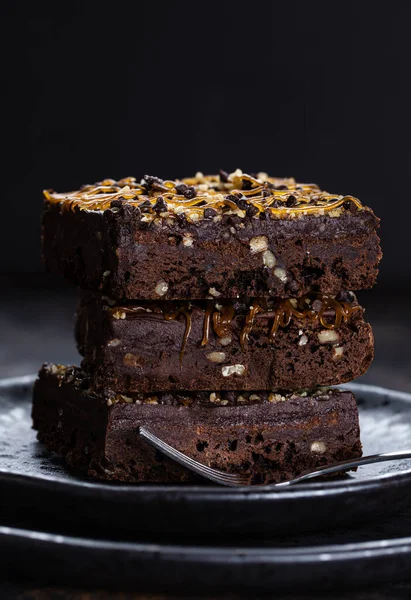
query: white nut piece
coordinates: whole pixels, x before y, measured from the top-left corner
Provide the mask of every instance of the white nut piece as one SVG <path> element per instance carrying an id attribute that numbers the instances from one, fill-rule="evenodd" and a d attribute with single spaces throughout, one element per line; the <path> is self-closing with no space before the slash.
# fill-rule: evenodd
<path id="1" fill-rule="evenodd" d="M 266 251 L 268 248 L 268 240 L 266 236 L 256 236 L 251 239 L 249 243 L 250 244 L 250 248 L 252 253 L 257 253 Z"/>
<path id="2" fill-rule="evenodd" d="M 300 338 L 298 344 L 299 346 L 303 346 L 307 344 L 308 342 L 308 338 L 304 333 Z"/>
<path id="3" fill-rule="evenodd" d="M 271 393 L 273 394 L 269 394 L 268 399 L 269 402 L 272 403 L 281 402 L 286 401 L 286 397 L 280 394 L 274 393 L 276 394 Z"/>
<path id="4" fill-rule="evenodd" d="M 114 339 L 110 340 L 107 344 L 108 347 L 116 347 L 120 345 L 121 345 L 121 340 L 116 338 L 117 339 Z"/>
<path id="5" fill-rule="evenodd" d="M 209 294 L 210 295 L 214 297 L 220 297 L 221 295 L 221 294 L 216 288 L 212 287 L 210 287 L 208 292 Z"/>
<path id="6" fill-rule="evenodd" d="M 124 311 L 120 310 L 115 310 L 112 314 L 113 318 L 117 319 L 118 320 L 122 319 L 126 319 L 126 314 Z"/>
<path id="7" fill-rule="evenodd" d="M 285 269 L 278 267 L 274 269 L 274 275 L 278 277 L 283 283 L 287 282 L 288 277 L 287 276 Z"/>
<path id="8" fill-rule="evenodd" d="M 220 352 L 216 351 L 217 352 L 212 352 L 206 355 L 208 360 L 215 363 L 222 363 L 226 359 L 226 355 L 224 352 Z"/>
<path id="9" fill-rule="evenodd" d="M 214 392 L 212 392 L 209 397 L 209 401 L 213 403 L 217 401 L 219 399 L 216 393 Z"/>
<path id="10" fill-rule="evenodd" d="M 323 329 L 325 330 L 321 330 L 318 334 L 318 339 L 320 343 L 321 344 L 332 343 L 337 342 L 339 338 L 338 334 L 335 330 L 329 329 Z"/>
<path id="11" fill-rule="evenodd" d="M 219 340 L 219 341 L 222 346 L 226 346 L 230 344 L 232 342 L 232 338 L 230 337 L 224 337 Z"/>
<path id="12" fill-rule="evenodd" d="M 311 452 L 316 453 L 324 453 L 327 449 L 327 448 L 326 444 L 322 441 L 314 441 L 311 445 Z"/>
<path id="13" fill-rule="evenodd" d="M 240 376 L 244 375 L 244 374 L 246 370 L 244 366 L 245 365 L 238 364 L 234 364 L 236 365 L 231 365 L 222 367 L 222 374 L 224 377 L 228 377 L 232 375 Z"/>
<path id="14" fill-rule="evenodd" d="M 269 268 L 273 268 L 275 266 L 276 262 L 276 258 L 274 254 L 270 250 L 266 250 L 263 254 L 263 262 L 265 266 Z"/>
<path id="15" fill-rule="evenodd" d="M 185 247 L 190 247 L 193 245 L 194 241 L 194 240 L 191 234 L 185 234 L 183 237 L 183 238 L 182 242 Z"/>
<path id="16" fill-rule="evenodd" d="M 160 296 L 162 296 L 166 294 L 168 290 L 168 285 L 164 280 L 160 280 L 157 284 L 155 288 L 155 293 Z"/>
<path id="17" fill-rule="evenodd" d="M 341 357 L 343 355 L 344 351 L 344 350 L 343 346 L 338 346 L 333 348 L 333 359 L 337 359 Z"/>

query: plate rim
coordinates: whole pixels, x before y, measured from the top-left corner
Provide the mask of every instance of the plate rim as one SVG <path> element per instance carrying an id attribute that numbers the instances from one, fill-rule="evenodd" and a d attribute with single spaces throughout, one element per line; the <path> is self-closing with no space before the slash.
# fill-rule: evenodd
<path id="1" fill-rule="evenodd" d="M 254 496 L 261 500 L 262 498 L 272 500 L 276 498 L 287 499 L 306 498 L 307 494 L 313 497 L 326 495 L 337 495 L 356 492 L 369 491 L 380 487 L 381 483 L 387 481 L 391 484 L 398 485 L 411 478 L 411 467 L 398 473 L 389 473 L 368 479 L 328 481 L 324 487 L 324 482 L 311 482 L 274 490 L 266 491 L 260 488 L 257 492 L 249 487 L 228 488 L 212 485 L 189 485 L 114 483 L 108 483 L 97 480 L 67 480 L 54 477 L 50 475 L 33 475 L 22 473 L 17 473 L 7 469 L 0 469 L 0 482 L 13 480 L 18 483 L 41 484 L 45 486 L 52 484 L 61 488 L 81 490 L 83 493 L 95 490 L 105 493 L 109 492 L 130 496 L 137 494 L 152 494 L 177 493 L 193 500 L 199 497 L 203 500 L 230 500 L 245 496 L 250 499 Z M 389 395 L 395 399 L 411 404 L 411 393 L 369 384 L 351 382 L 334 387 L 341 389 L 348 389 L 356 393 L 366 392 L 378 395 Z M 11 387 L 32 385 L 37 378 L 38 374 L 29 374 L 0 379 L 0 392 Z"/>
<path id="2" fill-rule="evenodd" d="M 189 562 L 199 559 L 228 564 L 234 562 L 233 559 L 260 561 L 264 563 L 297 564 L 322 561 L 327 562 L 339 560 L 354 560 L 360 557 L 370 559 L 387 556 L 391 557 L 404 553 L 411 554 L 411 536 L 378 539 L 369 541 L 305 546 L 226 546 L 158 543 L 146 542 L 118 541 L 105 539 L 54 533 L 40 530 L 0 525 L 0 541 L 5 538 L 29 540 L 57 547 L 68 547 L 89 550 L 128 552 L 135 554 L 143 554 L 152 553 L 165 558 L 177 558 Z"/>

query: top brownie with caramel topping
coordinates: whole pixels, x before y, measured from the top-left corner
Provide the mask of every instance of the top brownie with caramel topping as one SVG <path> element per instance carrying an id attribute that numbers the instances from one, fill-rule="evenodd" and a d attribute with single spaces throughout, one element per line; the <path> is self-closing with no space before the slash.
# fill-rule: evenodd
<path id="1" fill-rule="evenodd" d="M 43 254 L 47 269 L 64 275 L 68 281 L 92 291 L 101 291 L 116 299 L 187 299 L 261 297 L 296 297 L 312 292 L 335 294 L 344 289 L 358 290 L 371 287 L 375 282 L 381 253 L 377 231 L 380 222 L 371 210 L 354 197 L 327 193 L 314 184 L 299 184 L 293 179 L 273 178 L 264 173 L 248 174 L 238 170 L 231 174 L 221 171 L 219 175 L 205 176 L 198 172 L 195 177 L 172 181 L 148 175 L 138 181 L 132 177 L 116 181 L 109 179 L 67 194 L 46 190 L 43 220 Z"/>

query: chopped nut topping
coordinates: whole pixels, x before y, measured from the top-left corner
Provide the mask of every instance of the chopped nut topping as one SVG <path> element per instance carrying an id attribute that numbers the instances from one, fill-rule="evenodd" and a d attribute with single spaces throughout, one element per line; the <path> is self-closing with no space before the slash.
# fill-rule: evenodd
<path id="1" fill-rule="evenodd" d="M 223 352 L 212 352 L 206 355 L 208 360 L 215 363 L 223 363 L 226 358 L 226 354 Z"/>
<path id="2" fill-rule="evenodd" d="M 246 369 L 245 369 L 244 365 L 238 364 L 234 365 L 226 366 L 222 367 L 222 374 L 224 377 L 228 377 L 232 375 L 240 376 L 244 375 Z"/>
<path id="3" fill-rule="evenodd" d="M 287 282 L 288 277 L 287 276 L 285 269 L 278 267 L 274 269 L 274 275 L 276 275 L 283 283 Z"/>
<path id="4" fill-rule="evenodd" d="M 112 312 L 113 319 L 114 318 L 118 320 L 122 319 L 126 319 L 126 313 L 122 310 L 119 309 Z"/>
<path id="5" fill-rule="evenodd" d="M 216 288 L 212 287 L 208 290 L 209 295 L 211 295 L 213 297 L 220 297 L 221 295 L 221 294 Z"/>
<path id="6" fill-rule="evenodd" d="M 155 293 L 160 296 L 162 296 L 166 294 L 168 290 L 168 284 L 164 281 L 162 280 L 158 282 L 155 288 Z"/>
<path id="7" fill-rule="evenodd" d="M 321 330 L 318 334 L 318 339 L 320 343 L 321 344 L 332 343 L 338 341 L 339 337 L 338 333 L 335 330 L 331 329 L 323 329 L 325 330 Z"/>
<path id="8" fill-rule="evenodd" d="M 314 441 L 311 445 L 311 452 L 316 453 L 322 453 L 326 452 L 327 448 L 326 444 L 322 441 Z"/>
<path id="9" fill-rule="evenodd" d="M 189 234 L 185 234 L 183 237 L 183 238 L 182 242 L 185 247 L 190 247 L 193 245 L 194 241 L 193 237 Z"/>
<path id="10" fill-rule="evenodd" d="M 274 403 L 279 402 L 286 401 L 287 398 L 284 396 L 280 394 L 274 393 L 276 394 L 271 393 L 273 394 L 269 394 L 268 399 L 269 402 Z"/>
<path id="11" fill-rule="evenodd" d="M 269 268 L 273 268 L 275 266 L 276 262 L 276 258 L 274 254 L 269 250 L 266 250 L 263 254 L 263 262 L 265 266 Z"/>
<path id="12" fill-rule="evenodd" d="M 345 211 L 365 210 L 357 198 L 332 194 L 322 191 L 314 184 L 299 184 L 293 178 L 283 179 L 270 177 L 265 173 L 249 175 L 238 169 L 231 174 L 221 171 L 219 175 L 205 176 L 198 172 L 195 177 L 172 181 L 146 175 L 139 181 L 132 177 L 125 178 L 118 181 L 107 179 L 93 185 L 86 185 L 76 192 L 59 194 L 51 190 L 44 190 L 46 200 L 69 208 L 90 211 L 99 211 L 110 210 L 115 213 L 119 211 L 122 203 L 138 208 L 141 222 L 150 222 L 163 221 L 173 223 L 179 214 L 185 217 L 186 221 L 195 223 L 202 219 L 210 219 L 210 210 L 217 212 L 213 220 L 221 220 L 223 214 L 236 214 L 241 220 L 247 216 L 252 219 L 265 218 L 269 213 L 273 218 L 286 219 L 299 218 L 307 214 L 318 216 L 328 212 L 331 217 L 337 217 Z"/>
<path id="13" fill-rule="evenodd" d="M 251 252 L 254 253 L 258 253 L 266 251 L 268 248 L 268 240 L 266 236 L 257 236 L 252 238 L 251 237 L 250 243 L 249 241 Z"/>

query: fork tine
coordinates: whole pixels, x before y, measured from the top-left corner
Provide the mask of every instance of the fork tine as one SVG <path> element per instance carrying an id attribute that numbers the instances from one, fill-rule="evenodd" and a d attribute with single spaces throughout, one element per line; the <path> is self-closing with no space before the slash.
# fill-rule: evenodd
<path id="1" fill-rule="evenodd" d="M 171 446 L 144 428 L 140 427 L 140 434 L 146 439 L 151 442 L 160 450 L 167 454 L 170 458 L 177 459 L 178 456 L 186 467 L 189 465 L 198 469 L 203 473 L 207 473 L 222 480 L 237 482 L 237 480 L 244 480 L 244 476 L 239 476 L 214 469 L 187 456 Z"/>
<path id="2" fill-rule="evenodd" d="M 165 455 L 200 475 L 213 481 L 228 486 L 241 486 L 249 484 L 248 479 L 245 475 L 228 473 L 212 468 L 189 457 L 159 438 L 144 427 L 140 426 L 137 433 L 157 449 L 164 453 Z"/>

